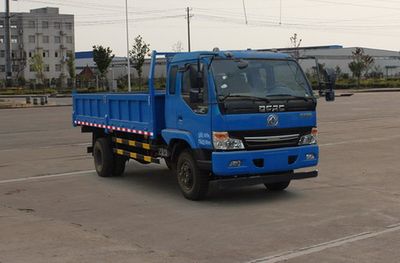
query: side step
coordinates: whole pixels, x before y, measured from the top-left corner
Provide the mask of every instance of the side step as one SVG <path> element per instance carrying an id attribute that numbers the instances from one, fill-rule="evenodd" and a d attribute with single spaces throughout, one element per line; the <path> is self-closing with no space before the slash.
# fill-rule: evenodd
<path id="1" fill-rule="evenodd" d="M 134 159 L 142 161 L 149 163 L 153 163 L 160 164 L 160 160 L 152 157 L 151 156 L 147 156 L 132 152 L 127 151 L 120 149 L 114 148 L 113 150 L 115 154 L 116 154 L 128 157 Z"/>

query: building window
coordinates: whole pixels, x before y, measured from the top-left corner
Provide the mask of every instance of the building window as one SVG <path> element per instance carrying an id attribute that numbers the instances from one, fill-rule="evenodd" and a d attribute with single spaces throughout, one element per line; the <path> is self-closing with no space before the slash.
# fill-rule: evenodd
<path id="1" fill-rule="evenodd" d="M 50 67 L 47 63 L 45 66 L 44 64 L 44 70 L 45 72 L 49 72 L 50 71 Z"/>
<path id="2" fill-rule="evenodd" d="M 59 36 L 55 36 L 54 39 L 54 43 L 59 43 L 57 44 L 61 43 L 61 37 Z"/>
<path id="3" fill-rule="evenodd" d="M 33 51 L 29 51 L 28 56 L 30 58 L 32 58 L 35 52 Z"/>
<path id="4" fill-rule="evenodd" d="M 66 43 L 71 44 L 73 43 L 73 39 L 72 36 L 67 36 L 66 39 Z"/>
<path id="5" fill-rule="evenodd" d="M 18 36 L 11 36 L 11 43 L 13 44 L 17 44 L 18 42 Z"/>
<path id="6" fill-rule="evenodd" d="M 4 28 L 4 20 L 0 20 L 0 28 Z"/>
<path id="7" fill-rule="evenodd" d="M 15 72 L 19 72 L 19 65 L 12 65 L 12 71 Z"/>
<path id="8" fill-rule="evenodd" d="M 57 59 L 59 56 L 59 55 L 58 51 L 55 51 L 55 55 L 54 55 Z"/>
<path id="9" fill-rule="evenodd" d="M 44 50 L 43 53 L 43 58 L 48 57 L 49 57 L 49 50 Z"/>
<path id="10" fill-rule="evenodd" d="M 5 65 L 0 65 L 0 72 L 5 72 Z"/>
<path id="11" fill-rule="evenodd" d="M 43 43 L 49 43 L 49 36 L 43 36 Z"/>
<path id="12" fill-rule="evenodd" d="M 55 71 L 57 72 L 61 72 L 61 64 L 56 64 L 55 67 Z"/>
<path id="13" fill-rule="evenodd" d="M 74 25 L 70 22 L 68 22 L 66 23 L 65 24 L 67 30 L 72 30 L 73 26 Z"/>
<path id="14" fill-rule="evenodd" d="M 47 21 L 42 21 L 42 28 L 45 29 L 49 28 L 49 22 Z"/>
<path id="15" fill-rule="evenodd" d="M 1 58 L 5 57 L 5 50 L 0 50 L 0 57 L 3 57 Z"/>
<path id="16" fill-rule="evenodd" d="M 33 21 L 28 21 L 28 27 L 31 28 L 36 28 L 36 22 L 32 20 Z"/>
<path id="17" fill-rule="evenodd" d="M 61 22 L 54 22 L 54 28 L 57 29 L 61 29 Z"/>
<path id="18" fill-rule="evenodd" d="M 16 55 L 14 51 L 11 52 L 11 57 L 14 58 L 16 58 Z"/>
<path id="19" fill-rule="evenodd" d="M 4 36 L 0 36 L 0 44 L 3 44 L 4 42 Z"/>
<path id="20" fill-rule="evenodd" d="M 31 64 L 29 67 L 30 72 L 35 72 L 34 66 Z"/>
<path id="21" fill-rule="evenodd" d="M 34 35 L 30 35 L 29 38 L 29 43 L 35 43 L 35 36 Z"/>
<path id="22" fill-rule="evenodd" d="M 17 29 L 17 22 L 15 21 L 11 21 L 10 24 L 10 28 L 13 29 Z"/>

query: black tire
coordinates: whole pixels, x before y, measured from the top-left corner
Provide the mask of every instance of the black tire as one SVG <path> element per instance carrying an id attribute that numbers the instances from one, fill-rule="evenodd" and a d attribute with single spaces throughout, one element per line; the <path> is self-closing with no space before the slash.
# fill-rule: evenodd
<path id="1" fill-rule="evenodd" d="M 290 183 L 290 181 L 284 181 L 286 182 L 270 183 L 266 183 L 265 185 L 268 190 L 277 192 L 285 190 L 289 185 Z"/>
<path id="2" fill-rule="evenodd" d="M 169 170 L 174 171 L 176 170 L 176 166 L 177 166 L 176 162 L 175 162 L 171 160 L 166 158 L 165 160 L 164 158 L 167 167 L 168 167 Z"/>
<path id="3" fill-rule="evenodd" d="M 127 160 L 126 158 L 122 156 L 118 156 L 114 155 L 114 165 L 113 169 L 112 176 L 120 176 L 124 173 L 125 169 L 126 162 Z"/>
<path id="4" fill-rule="evenodd" d="M 209 178 L 207 173 L 199 169 L 194 159 L 191 154 L 189 150 L 185 150 L 179 155 L 177 165 L 176 174 L 179 186 L 184 197 L 190 200 L 202 200 L 206 195 L 208 191 L 209 182 Z"/>
<path id="5" fill-rule="evenodd" d="M 93 150 L 94 161 L 95 167 L 97 174 L 101 177 L 121 176 L 125 169 L 126 159 L 123 157 L 118 156 L 114 156 L 112 146 L 110 140 L 104 137 L 97 139 L 94 145 Z"/>

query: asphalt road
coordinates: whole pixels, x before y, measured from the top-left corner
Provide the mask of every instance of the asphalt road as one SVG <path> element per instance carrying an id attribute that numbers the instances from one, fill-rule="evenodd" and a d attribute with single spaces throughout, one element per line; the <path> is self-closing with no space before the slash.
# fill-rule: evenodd
<path id="1" fill-rule="evenodd" d="M 71 127 L 70 107 L 0 110 L 0 262 L 195 262 L 399 262 L 400 254 L 400 124 L 400 93 L 369 93 L 340 98 L 334 103 L 319 102 L 319 140 L 321 148 L 320 176 L 316 179 L 294 182 L 286 192 L 277 194 L 266 191 L 263 186 L 221 190 L 212 188 L 207 200 L 202 202 L 191 202 L 181 196 L 174 178 L 165 166 L 144 166 L 131 161 L 124 178 L 98 178 L 93 171 L 93 160 L 84 152 L 90 137 Z"/>

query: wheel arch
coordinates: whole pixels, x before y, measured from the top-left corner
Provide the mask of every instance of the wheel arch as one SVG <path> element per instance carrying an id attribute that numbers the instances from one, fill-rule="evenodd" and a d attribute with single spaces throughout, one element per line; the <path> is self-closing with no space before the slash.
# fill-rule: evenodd
<path id="1" fill-rule="evenodd" d="M 171 154 L 170 156 L 170 160 L 174 162 L 176 162 L 179 156 L 179 154 L 185 150 L 192 150 L 192 148 L 188 142 L 182 139 L 172 139 L 170 142 L 168 147 Z"/>

